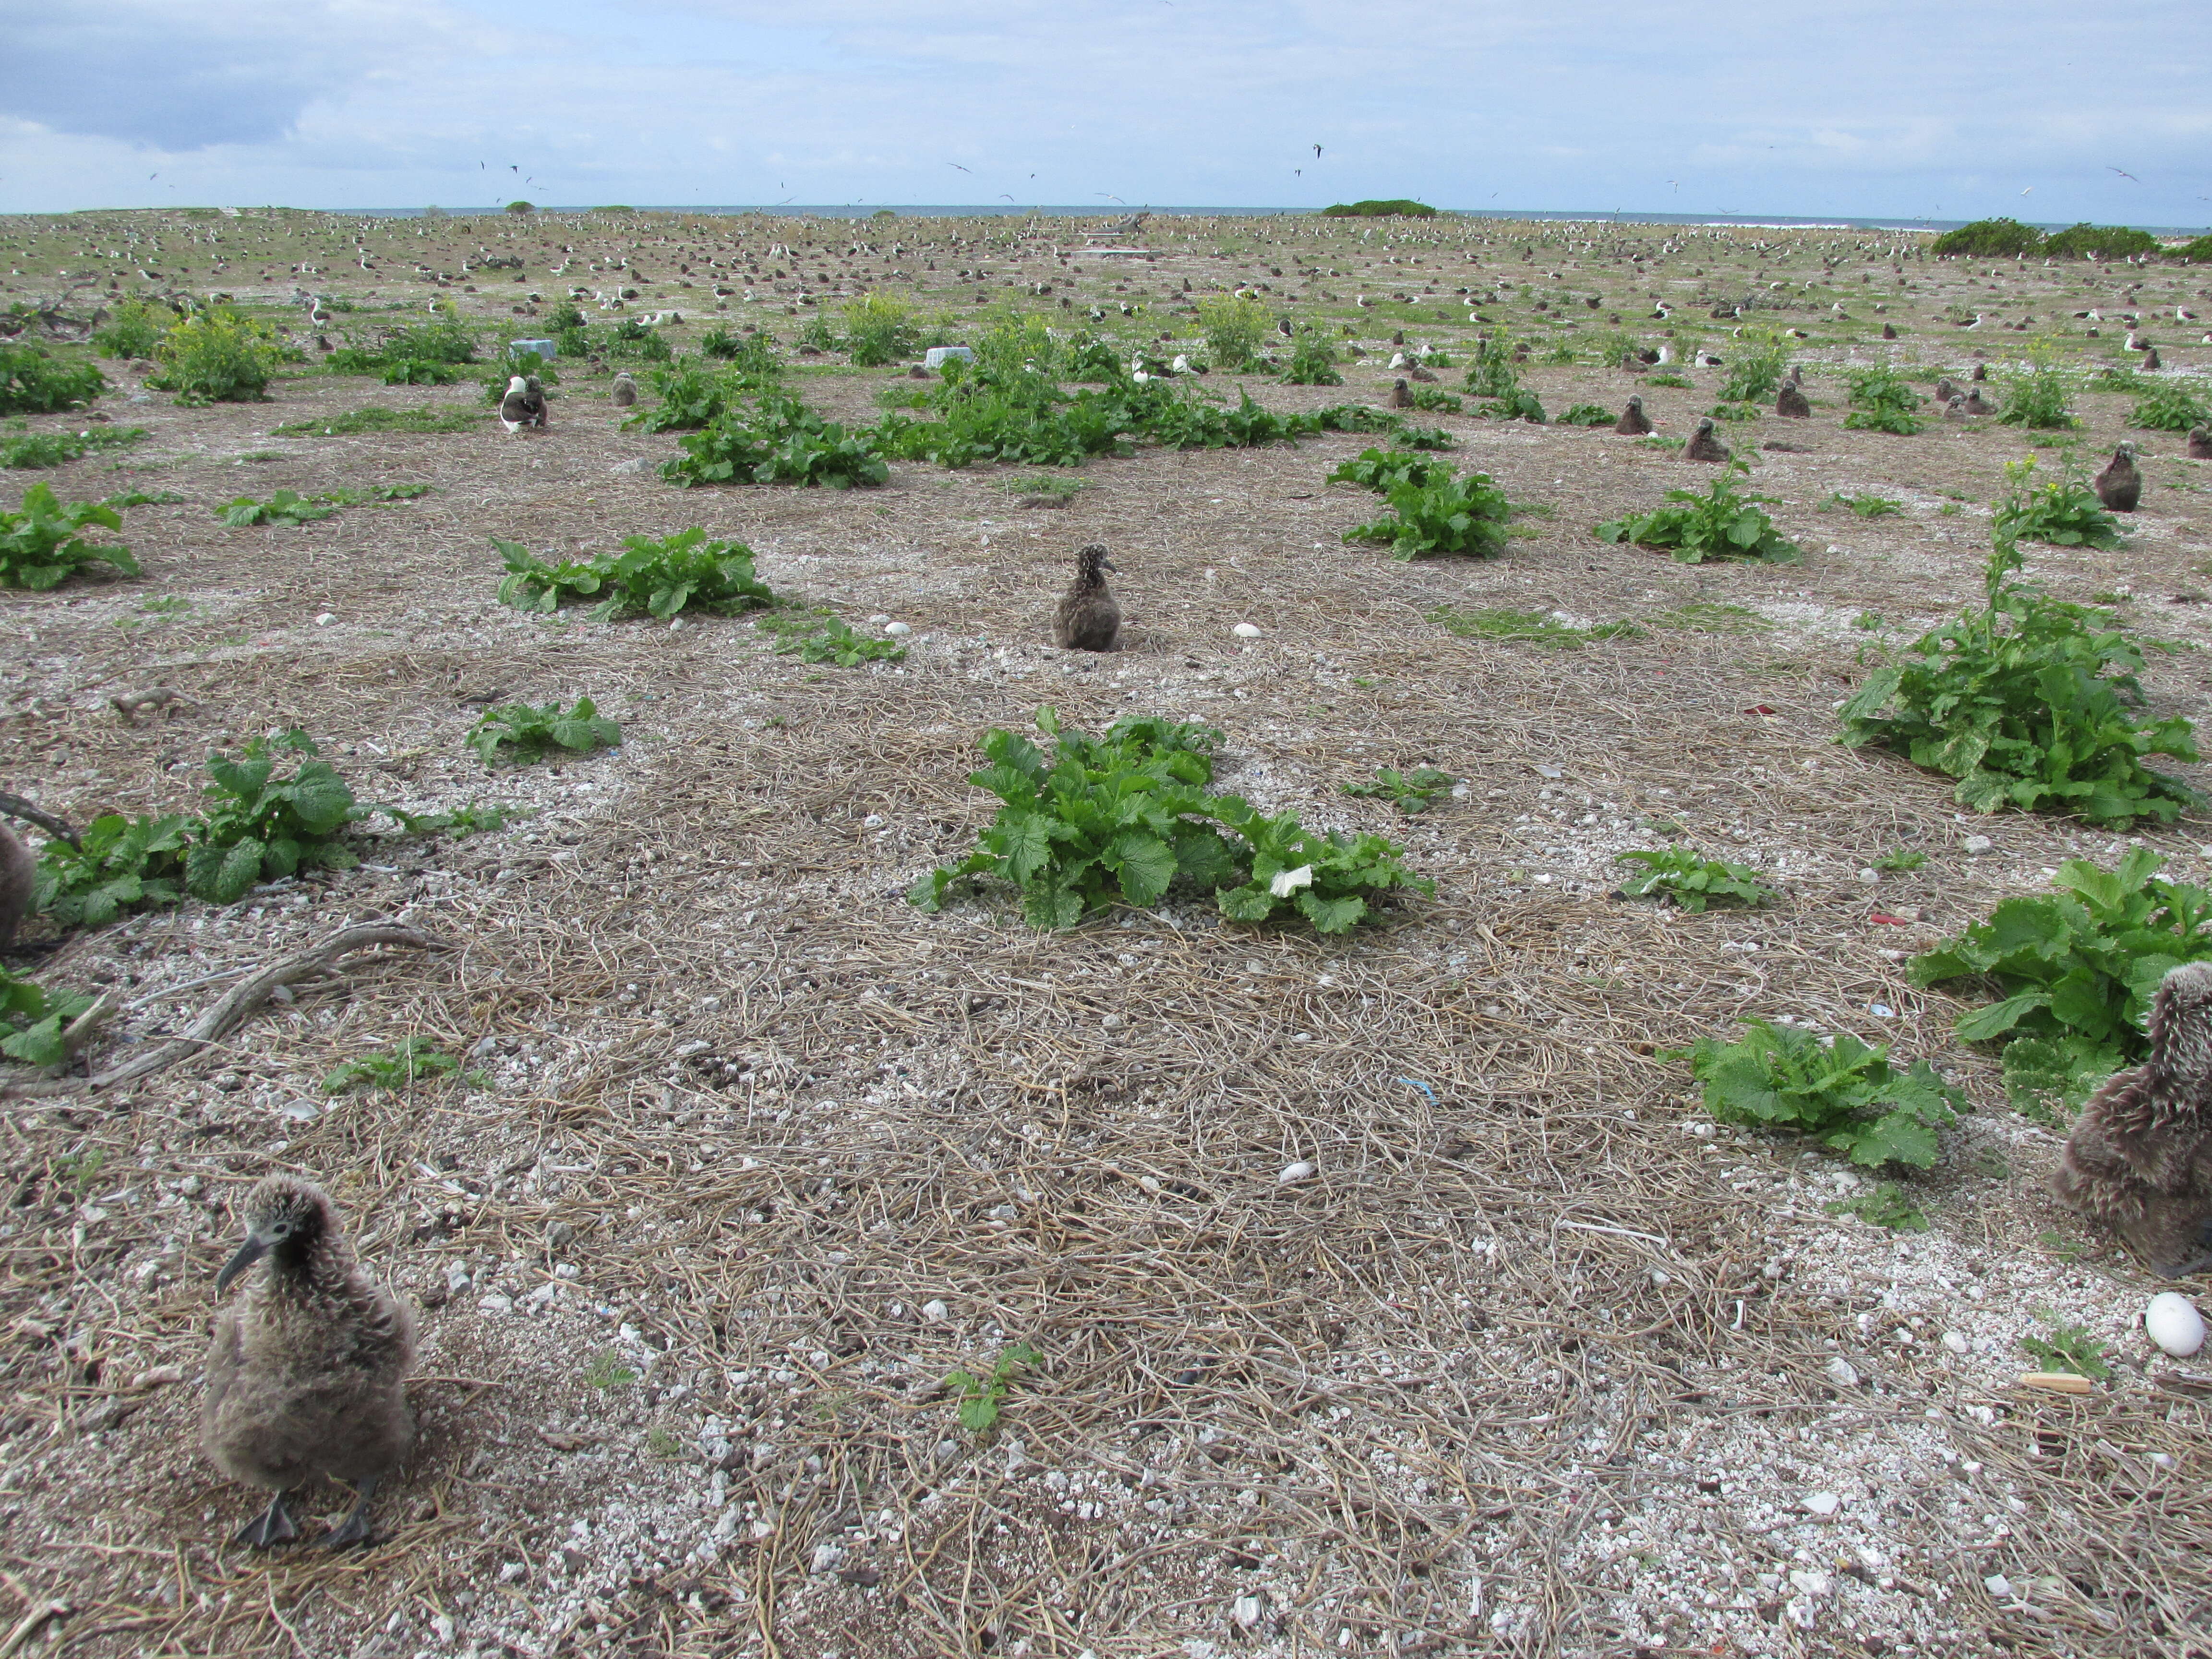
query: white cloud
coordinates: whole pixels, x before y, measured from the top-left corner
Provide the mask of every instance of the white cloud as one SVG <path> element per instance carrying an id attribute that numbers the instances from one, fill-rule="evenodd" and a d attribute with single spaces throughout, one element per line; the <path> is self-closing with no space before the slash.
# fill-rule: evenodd
<path id="1" fill-rule="evenodd" d="M 1928 8 L 1900 0 L 1835 0 L 1816 13 L 1759 0 L 1506 0 L 1448 9 L 1421 0 L 1376 0 L 1357 8 L 1305 0 L 1085 0 L 1042 9 L 1029 0 L 831 0 L 802 9 L 759 0 L 70 0 L 16 26 L 1 72 L 0 188 L 15 204 L 48 208 L 186 199 L 334 205 L 485 204 L 517 193 L 554 203 L 1017 202 L 1316 205 L 1354 196 L 1411 194 L 1455 206 L 1909 214 L 2010 211 L 2030 183 L 2039 214 L 2192 222 L 2210 194 L 2203 31 L 2184 0 L 2142 0 L 2127 30 L 2069 0 Z M 2033 41 L 2050 96 L 2023 91 L 2011 40 Z M 2126 96 L 2058 98 L 2063 87 L 2128 87 Z"/>

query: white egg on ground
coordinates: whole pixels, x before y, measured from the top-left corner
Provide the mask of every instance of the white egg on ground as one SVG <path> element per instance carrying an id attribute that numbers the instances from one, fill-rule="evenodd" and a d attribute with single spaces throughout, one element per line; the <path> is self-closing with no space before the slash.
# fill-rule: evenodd
<path id="1" fill-rule="evenodd" d="M 1239 623 L 1234 626 L 1231 631 L 1236 637 L 1245 639 L 1255 639 L 1261 636 L 1261 630 L 1255 625 L 1247 623 Z"/>
<path id="2" fill-rule="evenodd" d="M 2190 1298 L 2177 1291 L 2166 1291 L 2151 1297 L 2144 1314 L 2145 1334 L 2165 1352 L 2177 1358 L 2195 1355 L 2203 1347 L 2206 1334 L 2205 1323 Z"/>

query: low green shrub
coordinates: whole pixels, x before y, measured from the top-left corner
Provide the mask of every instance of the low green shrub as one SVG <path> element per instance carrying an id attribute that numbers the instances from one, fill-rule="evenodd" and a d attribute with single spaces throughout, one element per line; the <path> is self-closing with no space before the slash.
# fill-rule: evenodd
<path id="1" fill-rule="evenodd" d="M 459 1060 L 440 1050 L 429 1038 L 412 1036 L 402 1040 L 386 1053 L 361 1055 L 343 1062 L 326 1075 L 322 1085 L 326 1094 L 337 1094 L 364 1086 L 398 1093 L 412 1087 L 418 1082 L 441 1080 L 459 1075 L 463 1068 Z"/>
<path id="2" fill-rule="evenodd" d="M 2018 425 L 2031 429 L 2070 429 L 2079 424 L 2069 408 L 2075 377 L 2062 364 L 2054 343 L 2045 337 L 2031 342 L 2024 368 L 2000 372 L 2003 398 L 1998 422 Z"/>
<path id="3" fill-rule="evenodd" d="M 1577 427 L 1611 427 L 1618 423 L 1616 415 L 1600 405 L 1588 403 L 1580 403 L 1573 405 L 1556 419 L 1556 424 Z"/>
<path id="4" fill-rule="evenodd" d="M 1400 812 L 1409 816 L 1426 811 L 1438 800 L 1449 799 L 1459 779 L 1434 767 L 1419 766 L 1404 772 L 1390 768 L 1377 768 L 1374 782 L 1345 783 L 1340 788 L 1347 797 L 1389 799 Z"/>
<path id="5" fill-rule="evenodd" d="M 304 866 L 351 867 L 358 857 L 340 838 L 347 827 L 367 814 L 343 781 L 304 733 L 295 728 L 272 738 L 250 738 L 236 759 L 211 755 L 206 764 L 211 782 L 202 794 L 203 811 L 193 823 L 185 861 L 185 887 L 193 896 L 215 903 L 233 903 L 254 884 L 289 876 Z M 286 751 L 301 756 L 292 775 L 279 778 L 276 769 Z"/>
<path id="6" fill-rule="evenodd" d="M 2139 428 L 2184 432 L 2212 421 L 2212 406 L 2194 396 L 2190 384 L 2180 380 L 2154 378 L 2142 380 L 2140 397 L 2130 416 L 2130 423 Z"/>
<path id="7" fill-rule="evenodd" d="M 1335 366 L 1337 359 L 1334 347 L 1322 330 L 1310 325 L 1301 328 L 1292 338 L 1292 350 L 1290 362 L 1282 377 L 1287 383 L 1334 386 L 1343 385 L 1343 377 Z"/>
<path id="8" fill-rule="evenodd" d="M 1415 410 L 1425 412 L 1441 412 L 1459 415 L 1464 412 L 1464 404 L 1461 397 L 1432 385 L 1416 383 L 1409 388 L 1410 404 Z"/>
<path id="9" fill-rule="evenodd" d="M 1887 1047 L 1869 1047 L 1848 1032 L 1825 1040 L 1811 1032 L 1752 1018 L 1741 1022 L 1742 1035 L 1732 1043 L 1705 1036 L 1686 1051 L 1708 1110 L 1718 1121 L 1767 1130 L 1790 1130 L 1812 1136 L 1822 1146 L 1867 1168 L 1898 1164 L 1926 1170 L 1940 1152 L 1939 1131 L 1954 1122 L 1966 1103 L 1921 1060 L 1901 1072 L 1890 1062 Z"/>
<path id="10" fill-rule="evenodd" d="M 659 400 L 653 409 L 638 410 L 624 421 L 625 427 L 651 432 L 700 430 L 720 419 L 739 398 L 762 384 L 734 368 L 712 368 L 697 362 L 680 361 L 649 370 L 649 377 Z"/>
<path id="11" fill-rule="evenodd" d="M 2152 721 L 2141 718 L 2142 649 L 2096 611 L 2056 599 L 2014 577 L 2021 562 L 2004 503 L 1995 521 L 1983 606 L 1923 635 L 1868 678 L 1841 711 L 1845 744 L 1885 746 L 1958 781 L 1954 799 L 1976 811 L 2047 810 L 2071 813 L 2101 825 L 2124 826 L 2145 817 L 2168 823 L 2202 801 L 2196 789 L 2143 764 L 2149 755 L 2197 761 L 2191 724 L 2179 715 Z"/>
<path id="12" fill-rule="evenodd" d="M 0 467 L 21 469 L 46 469 L 65 465 L 96 450 L 127 447 L 143 441 L 149 434 L 146 428 L 95 426 L 76 432 L 32 434 L 18 430 L 0 434 Z"/>
<path id="13" fill-rule="evenodd" d="M 1389 484 L 1383 491 L 1390 515 L 1344 532 L 1344 541 L 1388 543 L 1395 558 L 1404 561 L 1442 553 L 1488 558 L 1504 552 L 1513 510 L 1504 491 L 1497 488 L 1487 474 L 1477 473 L 1461 480 L 1446 467 L 1424 483 L 1401 482 Z"/>
<path id="14" fill-rule="evenodd" d="M 788 483 L 802 486 L 838 489 L 879 486 L 889 480 L 889 465 L 872 443 L 872 433 L 851 433 L 781 391 L 763 390 L 750 403 L 729 405 L 708 426 L 682 439 L 683 454 L 660 466 L 660 477 L 684 485 Z"/>
<path id="15" fill-rule="evenodd" d="M 56 1068 L 70 1059 L 64 1036 L 66 1026 L 92 1006 L 94 999 L 76 994 L 52 993 L 0 967 L 0 1054 L 33 1066 Z M 91 1169 L 96 1171 L 101 1155 L 93 1152 Z"/>
<path id="16" fill-rule="evenodd" d="M 477 331 L 453 313 L 442 313 L 424 323 L 402 327 L 390 332 L 377 347 L 378 356 L 386 364 L 409 362 L 459 366 L 477 362 L 479 340 Z"/>
<path id="17" fill-rule="evenodd" d="M 2107 261 L 2154 255 L 2162 251 L 2157 239 L 2149 233 L 2124 227 L 2100 227 L 2083 222 L 2046 238 L 2040 251 L 2051 257 L 2094 258 Z"/>
<path id="18" fill-rule="evenodd" d="M 265 399 L 267 386 L 277 365 L 298 355 L 284 345 L 271 325 L 221 307 L 178 321 L 163 337 L 155 352 L 161 371 L 145 384 L 173 392 L 180 404 L 198 405 L 221 401 L 257 401 Z"/>
<path id="19" fill-rule="evenodd" d="M 1821 505 L 1841 507 L 1862 518 L 1870 519 L 1901 515 L 1905 510 L 1904 502 L 1868 493 L 1848 495 L 1834 490 Z"/>
<path id="20" fill-rule="evenodd" d="M 1502 335 L 1479 337 L 1464 385 L 1465 391 L 1476 398 L 1510 400 L 1520 389 L 1513 358 L 1512 342 Z"/>
<path id="21" fill-rule="evenodd" d="M 1908 969 L 1914 984 L 1929 986 L 1970 981 L 1990 984 L 2000 1000 L 1961 1013 L 1954 1029 L 1963 1041 L 2000 1043 L 2007 1088 L 2017 1106 L 2039 1116 L 2078 1107 L 2108 1076 L 2148 1054 L 2148 1017 L 2160 981 L 2177 964 L 2212 959 L 2212 890 L 2160 877 L 2166 860 L 2158 854 L 2137 847 L 2109 872 L 2083 859 L 2061 864 L 2051 894 L 2010 897 L 1999 902 L 1989 918 L 1911 960 Z"/>
<path id="22" fill-rule="evenodd" d="M 183 894 L 185 851 L 191 823 L 183 814 L 149 817 L 106 814 L 94 818 L 80 833 L 76 845 L 51 839 L 40 852 L 33 902 L 61 927 L 103 927 L 130 908 L 176 903 Z"/>
<path id="23" fill-rule="evenodd" d="M 904 660 L 907 649 L 894 640 L 878 640 L 856 634 L 842 619 L 828 612 L 815 611 L 766 616 L 755 624 L 780 637 L 775 648 L 780 654 L 795 654 L 808 664 L 831 662 L 844 668 L 876 661 L 897 662 Z"/>
<path id="24" fill-rule="evenodd" d="M 842 309 L 845 327 L 844 346 L 853 364 L 860 367 L 878 367 L 902 360 L 912 353 L 920 335 L 911 306 L 903 301 L 886 295 L 868 294 L 848 303 Z"/>
<path id="25" fill-rule="evenodd" d="M 1197 307 L 1200 329 L 1206 339 L 1211 361 L 1218 368 L 1237 371 L 1249 366 L 1257 356 L 1260 344 L 1273 325 L 1267 307 L 1255 300 L 1231 295 L 1212 296 L 1200 300 Z"/>
<path id="26" fill-rule="evenodd" d="M 2005 465 L 2010 489 L 1996 508 L 1995 532 L 2001 538 L 2068 546 L 2115 547 L 2122 538 L 2119 520 L 2101 505 L 2093 489 L 2077 478 L 2062 477 L 2038 485 L 2033 481 L 2035 461 L 2033 457 Z"/>
<path id="27" fill-rule="evenodd" d="M 1677 504 L 1599 525 L 1595 532 L 1601 539 L 1615 544 L 1625 542 L 1670 552 L 1677 562 L 1696 563 L 1719 557 L 1753 558 L 1770 562 L 1792 562 L 1802 557 L 1802 549 L 1781 534 L 1763 510 L 1763 504 L 1776 504 L 1774 498 L 1736 494 L 1735 481 L 1748 471 L 1740 459 L 1730 463 L 1704 495 L 1683 489 L 1668 490 L 1667 500 Z"/>
<path id="28" fill-rule="evenodd" d="M 1323 217 L 1407 217 L 1427 218 L 1437 216 L 1438 210 L 1409 198 L 1386 199 L 1366 199 L 1349 204 L 1334 204 L 1322 210 Z"/>
<path id="29" fill-rule="evenodd" d="M 0 415 L 57 413 L 94 401 L 106 387 L 106 379 L 94 364 L 60 362 L 33 345 L 0 343 Z"/>
<path id="30" fill-rule="evenodd" d="M 1663 849 L 1632 849 L 1618 854 L 1615 862 L 1642 864 L 1643 870 L 1626 878 L 1619 892 L 1626 898 L 1656 896 L 1668 899 L 1685 910 L 1700 913 L 1714 903 L 1755 907 L 1779 896 L 1759 881 L 1758 872 L 1747 866 L 1699 857 L 1687 848 L 1672 846 Z"/>
<path id="31" fill-rule="evenodd" d="M 557 702 L 538 707 L 520 704 L 506 705 L 488 710 L 471 729 L 465 738 L 488 767 L 505 763 L 528 763 L 541 760 L 555 749 L 585 754 L 599 748 L 619 746 L 623 738 L 618 723 L 599 715 L 593 700 L 580 696 L 571 708 L 563 712 Z"/>
<path id="32" fill-rule="evenodd" d="M 151 359 L 165 332 L 177 319 L 177 313 L 168 307 L 138 300 L 125 300 L 117 308 L 106 325 L 93 332 L 93 344 L 100 356 L 112 359 Z"/>
<path id="33" fill-rule="evenodd" d="M 484 423 L 483 414 L 459 407 L 425 407 L 412 410 L 366 409 L 335 416 L 279 424 L 272 429 L 275 436 L 351 435 L 372 433 L 436 434 L 479 430 Z"/>
<path id="34" fill-rule="evenodd" d="M 1923 423 L 1917 416 L 1924 401 L 1908 381 L 1887 367 L 1879 367 L 1848 372 L 1850 410 L 1843 422 L 1847 428 L 1880 431 L 1901 435 L 1913 435 L 1923 430 Z"/>
<path id="35" fill-rule="evenodd" d="M 590 619 L 601 622 L 638 611 L 664 620 L 691 609 L 718 614 L 731 614 L 773 605 L 775 597 L 754 573 L 752 551 L 742 543 L 707 539 L 705 530 L 694 527 L 658 540 L 637 534 L 625 538 L 623 553 L 548 565 L 520 544 L 493 538 L 508 572 L 498 589 L 501 604 L 550 614 L 565 602 L 598 598 Z"/>
<path id="36" fill-rule="evenodd" d="M 1758 404 L 1777 395 L 1788 361 L 1787 341 L 1769 330 L 1754 335 L 1747 332 L 1732 355 L 1717 395 L 1725 403 Z"/>
<path id="37" fill-rule="evenodd" d="M 104 564 L 125 575 L 140 575 L 139 565 L 124 544 L 92 541 L 81 533 L 88 528 L 120 529 L 120 518 L 113 509 L 96 501 L 62 503 L 43 481 L 26 489 L 19 511 L 0 510 L 0 586 L 46 591 L 94 564 Z"/>
<path id="38" fill-rule="evenodd" d="M 383 383 L 388 386 L 406 385 L 423 385 L 440 386 L 452 384 L 465 377 L 465 371 L 459 365 L 423 360 L 404 359 L 386 364 L 382 376 Z M 505 381 L 502 377 L 501 383 L 503 391 Z"/>
<path id="39" fill-rule="evenodd" d="M 1450 480 L 1455 470 L 1448 463 L 1429 459 L 1421 454 L 1369 447 L 1355 459 L 1343 462 L 1326 477 L 1326 483 L 1349 483 L 1382 494 L 1405 483 L 1421 488 Z"/>
<path id="40" fill-rule="evenodd" d="M 969 780 L 999 796 L 1003 805 L 975 854 L 918 879 L 908 897 L 921 909 L 936 911 L 951 891 L 987 878 L 1010 882 L 1021 894 L 1023 915 L 1033 927 L 1064 929 L 1115 902 L 1146 908 L 1160 901 L 1176 881 L 1213 891 L 1223 915 L 1246 922 L 1297 917 L 1327 934 L 1345 933 L 1370 914 L 1371 902 L 1395 886 L 1431 890 L 1433 885 L 1404 871 L 1397 848 L 1382 837 L 1308 832 L 1291 814 L 1263 816 L 1237 797 L 1207 793 L 1219 732 L 1145 718 L 1125 720 L 1096 739 L 1061 730 L 1054 709 L 1040 709 L 1036 724 L 1056 744 L 1049 758 L 1026 738 L 994 728 L 981 745 L 992 765 Z"/>

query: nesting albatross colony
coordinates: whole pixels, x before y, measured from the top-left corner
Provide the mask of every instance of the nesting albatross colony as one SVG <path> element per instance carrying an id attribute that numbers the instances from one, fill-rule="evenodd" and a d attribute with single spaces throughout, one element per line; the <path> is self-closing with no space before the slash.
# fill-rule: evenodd
<path id="1" fill-rule="evenodd" d="M 2071 1210 L 2051 1184 L 2083 1103 L 2147 1056 L 2161 975 L 2212 951 L 2212 836 L 2195 732 L 2212 708 L 2212 342 L 2207 251 L 2102 232 L 1996 257 L 1913 232 L 1392 218 L 859 220 L 599 211 L 452 219 L 149 210 L 0 221 L 1 791 L 38 876 L 0 979 L 8 1206 L 0 1212 L 0 1650 L 9 1654 L 704 1656 L 2201 1655 L 2212 1649 L 2212 1496 L 2196 1285 L 2129 1252 L 2125 1216 Z M 2100 1100 L 2099 1169 L 2127 1157 L 2130 1102 L 2160 1110 L 2160 1237 L 2186 1256 L 2206 1050 L 2193 1026 Z M 334 1367 L 388 1419 L 370 1451 L 303 1430 L 298 1378 Z"/>

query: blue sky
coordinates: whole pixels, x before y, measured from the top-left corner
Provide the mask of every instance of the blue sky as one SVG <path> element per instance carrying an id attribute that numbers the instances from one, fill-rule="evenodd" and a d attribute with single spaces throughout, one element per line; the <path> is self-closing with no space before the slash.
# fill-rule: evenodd
<path id="1" fill-rule="evenodd" d="M 522 196 L 543 204 L 1158 204 L 1310 207 L 1366 196 L 1412 195 L 1443 206 L 2073 220 L 2200 227 L 2212 222 L 2212 16 L 2197 0 L 2142 0 L 2116 7 L 2041 0 L 1832 0 L 1817 8 L 1769 0 L 1365 0 L 1358 5 L 1256 0 L 920 0 L 776 4 L 729 0 L 0 0 L 0 210 L 175 204 L 481 207 Z"/>

